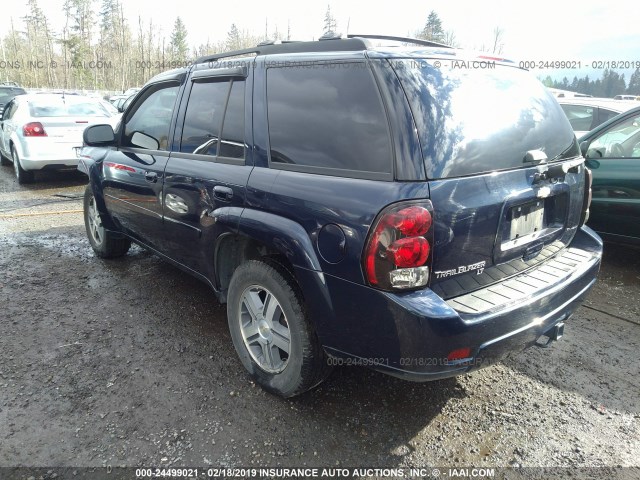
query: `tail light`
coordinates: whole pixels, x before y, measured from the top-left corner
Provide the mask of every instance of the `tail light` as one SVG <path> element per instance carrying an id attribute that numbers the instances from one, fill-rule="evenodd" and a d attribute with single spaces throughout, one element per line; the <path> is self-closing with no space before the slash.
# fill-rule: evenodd
<path id="1" fill-rule="evenodd" d="M 591 204 L 592 198 L 592 173 L 590 169 L 585 166 L 585 189 L 584 196 L 583 209 L 580 221 L 580 226 L 584 225 L 588 221 L 589 217 L 589 209 Z"/>
<path id="2" fill-rule="evenodd" d="M 26 137 L 46 137 L 47 134 L 43 126 L 40 122 L 29 122 L 23 126 L 23 135 Z"/>
<path id="3" fill-rule="evenodd" d="M 387 290 L 419 288 L 427 285 L 429 278 L 429 261 L 433 236 L 432 227 L 432 206 L 430 201 L 397 203 L 383 210 L 374 223 L 364 251 L 364 268 L 367 281 L 370 285 Z"/>

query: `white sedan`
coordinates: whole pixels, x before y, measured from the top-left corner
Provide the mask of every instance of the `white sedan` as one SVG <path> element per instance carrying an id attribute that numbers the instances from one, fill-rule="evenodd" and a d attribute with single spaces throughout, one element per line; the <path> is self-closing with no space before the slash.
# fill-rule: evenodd
<path id="1" fill-rule="evenodd" d="M 34 171 L 48 169 L 75 169 L 78 163 L 75 147 L 81 147 L 83 143 L 82 136 L 85 128 L 91 124 L 109 123 L 115 127 L 120 115 L 112 107 L 102 100 L 83 96 L 59 94 L 29 94 L 16 97 L 6 105 L 0 123 L 0 164 L 7 166 L 12 163 L 18 183 L 22 184 L 34 181 Z"/>

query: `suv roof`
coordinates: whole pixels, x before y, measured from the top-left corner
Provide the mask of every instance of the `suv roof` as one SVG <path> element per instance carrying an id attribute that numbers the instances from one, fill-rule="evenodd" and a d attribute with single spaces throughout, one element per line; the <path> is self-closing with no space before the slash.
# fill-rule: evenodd
<path id="1" fill-rule="evenodd" d="M 373 56 L 396 57 L 403 58 L 411 57 L 420 58 L 426 56 L 439 56 L 449 59 L 473 59 L 483 61 L 496 62 L 511 66 L 517 66 L 516 62 L 505 58 L 488 55 L 483 52 L 475 52 L 459 49 L 448 45 L 421 39 L 382 35 L 350 34 L 345 37 L 339 36 L 326 35 L 315 41 L 276 41 L 262 42 L 254 47 L 212 54 L 197 58 L 191 65 L 213 64 L 224 59 L 244 60 L 256 56 L 286 54 L 305 54 L 349 52 L 369 52 Z M 150 79 L 147 83 L 153 83 L 176 78 L 185 73 L 189 67 L 182 67 L 162 72 Z M 371 40 L 380 40 L 396 42 L 401 42 L 406 45 L 398 46 L 374 46 Z M 418 47 L 410 47 L 405 44 L 412 44 Z"/>

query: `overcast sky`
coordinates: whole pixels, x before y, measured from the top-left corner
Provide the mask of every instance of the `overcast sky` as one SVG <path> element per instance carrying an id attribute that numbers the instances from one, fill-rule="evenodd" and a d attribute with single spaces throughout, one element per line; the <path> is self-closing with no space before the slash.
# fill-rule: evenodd
<path id="1" fill-rule="evenodd" d="M 494 27 L 503 29 L 504 55 L 517 60 L 577 60 L 589 64 L 594 60 L 625 60 L 640 61 L 640 2 L 628 0 L 609 6 L 601 0 L 519 2 L 499 0 L 434 0 L 429 2 L 417 0 L 374 1 L 346 0 L 329 2 L 325 0 L 281 1 L 234 0 L 229 2 L 194 0 L 163 2 L 156 0 L 124 0 L 125 13 L 132 28 L 137 28 L 139 15 L 146 24 L 151 18 L 166 37 L 170 35 L 176 17 L 180 16 L 186 24 L 190 45 L 223 40 L 232 24 L 262 36 L 267 19 L 270 33 L 277 27 L 284 35 L 290 23 L 292 39 L 316 39 L 322 32 L 324 16 L 329 3 L 340 32 L 396 35 L 413 34 L 424 26 L 428 13 L 433 9 L 439 14 L 445 30 L 454 30 L 458 43 L 467 48 L 479 48 L 483 45 L 492 45 Z M 26 7 L 22 1 L 3 1 L 0 17 L 0 36 L 4 37 L 9 30 L 11 17 L 17 29 L 21 29 Z M 63 26 L 62 0 L 38 0 L 54 28 L 59 31 Z"/>

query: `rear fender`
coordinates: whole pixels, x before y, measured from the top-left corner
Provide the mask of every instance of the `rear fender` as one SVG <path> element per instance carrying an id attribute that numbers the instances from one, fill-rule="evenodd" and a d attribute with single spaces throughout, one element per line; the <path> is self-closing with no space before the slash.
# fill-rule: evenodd
<path id="1" fill-rule="evenodd" d="M 302 292 L 309 316 L 315 328 L 317 334 L 322 345 L 326 345 L 335 324 L 335 317 L 325 275 L 322 270 L 315 251 L 312 240 L 306 230 L 298 223 L 283 217 L 257 210 L 245 209 L 240 219 L 239 226 L 239 233 L 255 240 L 286 257 L 293 267 L 293 274 Z"/>
<path id="2" fill-rule="evenodd" d="M 287 218 L 261 211 L 249 209 L 245 209 L 240 219 L 238 227 L 240 234 L 245 235 L 270 248 L 277 251 L 287 258 L 294 267 L 321 272 L 321 267 L 309 235 L 301 225 Z"/>

